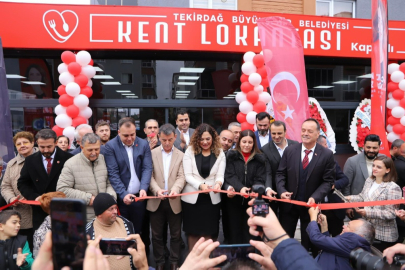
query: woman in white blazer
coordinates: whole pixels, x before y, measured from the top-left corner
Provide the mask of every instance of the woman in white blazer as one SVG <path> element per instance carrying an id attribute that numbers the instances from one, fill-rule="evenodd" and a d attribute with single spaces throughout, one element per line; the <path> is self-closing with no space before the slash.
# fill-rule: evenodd
<path id="1" fill-rule="evenodd" d="M 187 183 L 183 190 L 183 193 L 191 192 L 201 190 L 213 189 L 220 190 L 224 181 L 224 176 L 226 163 L 225 156 L 223 152 L 219 141 L 219 137 L 215 130 L 208 124 L 201 124 L 195 131 L 190 140 L 190 143 L 183 158 L 183 164 L 185 177 Z M 219 230 L 220 208 L 221 197 L 219 193 L 211 192 L 182 196 L 183 230 L 187 233 L 189 250 L 191 251 L 200 237 L 216 240 Z"/>

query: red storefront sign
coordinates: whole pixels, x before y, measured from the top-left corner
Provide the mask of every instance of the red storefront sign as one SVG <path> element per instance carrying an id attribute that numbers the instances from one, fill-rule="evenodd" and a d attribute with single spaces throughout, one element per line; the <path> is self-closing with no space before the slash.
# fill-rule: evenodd
<path id="1" fill-rule="evenodd" d="M 131 7 L 123 6 L 106 6 L 94 5 L 84 6 L 11 3 L 0 2 L 0 34 L 5 48 L 38 49 L 49 49 L 92 50 L 105 49 L 146 50 L 172 50 L 234 52 L 243 53 L 250 50 L 257 52 L 261 50 L 256 20 L 260 17 L 281 16 L 291 21 L 296 28 L 302 40 L 305 55 L 322 56 L 347 57 L 369 58 L 371 54 L 371 20 L 298 15 L 237 11 L 196 9 L 186 8 Z M 401 38 L 405 30 L 405 22 L 397 21 L 389 21 L 389 28 L 390 45 L 388 49 L 390 59 L 405 59 L 405 45 Z"/>

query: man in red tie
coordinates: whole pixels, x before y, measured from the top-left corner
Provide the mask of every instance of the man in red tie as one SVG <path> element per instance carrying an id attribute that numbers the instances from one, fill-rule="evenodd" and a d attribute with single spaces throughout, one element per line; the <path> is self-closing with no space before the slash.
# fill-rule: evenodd
<path id="1" fill-rule="evenodd" d="M 72 156 L 71 154 L 62 150 L 56 146 L 56 141 L 57 137 L 55 132 L 50 129 L 43 129 L 38 132 L 35 137 L 40 151 L 33 154 L 26 158 L 17 185 L 23 197 L 29 200 L 39 200 L 39 198 L 42 194 L 56 191 L 57 182 L 65 162 Z M 41 224 L 48 214 L 43 211 L 40 206 L 33 206 L 33 230 L 36 230 Z"/>
<path id="2" fill-rule="evenodd" d="M 302 123 L 301 134 L 302 143 L 289 146 L 285 150 L 279 165 L 276 176 L 277 189 L 282 199 L 289 199 L 307 202 L 307 204 L 319 203 L 323 200 L 334 184 L 335 176 L 335 163 L 332 151 L 316 143 L 320 133 L 320 125 L 315 119 L 309 118 Z M 309 220 L 308 211 L 306 207 L 293 205 L 289 203 L 282 203 L 280 207 L 280 222 L 290 237 L 294 237 L 295 232 L 298 219 L 300 219 L 301 225 L 301 243 L 308 251 L 311 245 L 306 230 Z"/>

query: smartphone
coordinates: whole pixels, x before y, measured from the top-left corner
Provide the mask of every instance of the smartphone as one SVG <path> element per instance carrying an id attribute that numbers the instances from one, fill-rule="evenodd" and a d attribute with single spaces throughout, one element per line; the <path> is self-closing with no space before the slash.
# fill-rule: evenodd
<path id="1" fill-rule="evenodd" d="M 86 205 L 84 200 L 59 198 L 55 198 L 51 200 L 50 209 L 51 214 L 52 237 L 53 264 L 55 270 L 59 270 L 66 265 L 72 269 L 82 269 L 83 260 L 87 244 L 87 240 L 85 228 L 86 226 Z"/>
<path id="2" fill-rule="evenodd" d="M 235 260 L 251 260 L 248 256 L 249 253 L 256 253 L 256 250 L 252 245 L 248 244 L 242 244 L 238 245 L 221 245 L 216 248 L 210 255 L 211 259 L 217 257 L 221 255 L 225 255 L 228 257 L 225 261 L 215 267 L 220 267 L 226 265 L 229 261 L 229 263 Z"/>
<path id="3" fill-rule="evenodd" d="M 127 250 L 129 248 L 137 248 L 135 240 L 130 240 L 111 238 L 102 238 L 100 241 L 99 247 L 104 255 L 115 255 L 128 256 L 130 255 Z"/>

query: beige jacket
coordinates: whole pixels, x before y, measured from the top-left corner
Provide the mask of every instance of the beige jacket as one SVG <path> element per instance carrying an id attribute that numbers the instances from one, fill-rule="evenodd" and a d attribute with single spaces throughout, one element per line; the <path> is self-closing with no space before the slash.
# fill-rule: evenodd
<path id="1" fill-rule="evenodd" d="M 86 158 L 82 152 L 74 156 L 68 160 L 66 162 L 59 177 L 57 187 L 57 191 L 60 191 L 66 194 L 67 198 L 77 199 L 81 199 L 85 201 L 87 205 L 87 222 L 91 221 L 95 216 L 93 206 L 89 205 L 92 196 L 96 196 L 100 193 L 110 193 L 116 200 L 116 194 L 108 178 L 108 173 L 104 157 L 101 153 L 98 158 L 93 163 Z"/>
<path id="2" fill-rule="evenodd" d="M 179 194 L 183 189 L 186 183 L 183 170 L 183 152 L 174 147 L 172 153 L 171 160 L 169 168 L 168 185 L 169 192 L 173 191 Z M 162 152 L 162 147 L 160 146 L 151 151 L 153 164 L 153 170 L 150 184 L 149 189 L 149 194 L 152 196 L 156 196 L 157 192 L 161 189 L 165 188 L 164 172 Z M 173 199 L 168 199 L 173 212 L 177 214 L 181 212 L 181 201 L 179 196 Z M 162 199 L 149 199 L 147 203 L 147 211 L 155 212 L 158 208 Z"/>
<path id="3" fill-rule="evenodd" d="M 24 157 L 18 154 L 17 156 L 8 162 L 4 177 L 1 186 L 1 193 L 6 202 L 10 203 L 12 198 L 16 197 L 16 196 L 20 195 L 20 199 L 23 197 L 17 187 L 17 183 L 20 176 L 20 173 L 25 161 Z M 33 227 L 32 222 L 32 207 L 29 205 L 19 204 L 13 208 L 20 213 L 22 217 L 21 224 L 21 229 L 28 229 Z M 33 153 L 37 152 L 38 150 L 35 146 L 33 149 Z"/>

